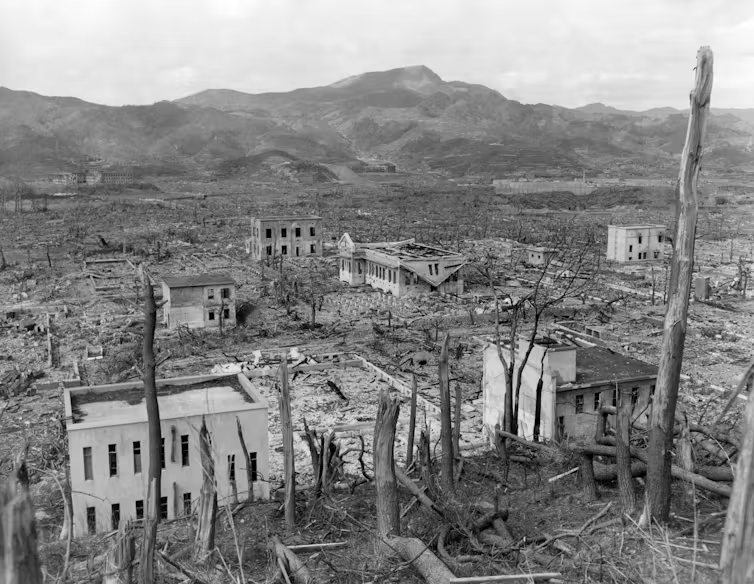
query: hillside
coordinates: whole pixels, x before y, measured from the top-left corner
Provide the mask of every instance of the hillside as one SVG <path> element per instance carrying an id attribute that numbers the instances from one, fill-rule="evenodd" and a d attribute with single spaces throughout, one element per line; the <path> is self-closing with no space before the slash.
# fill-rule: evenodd
<path id="1" fill-rule="evenodd" d="M 687 114 L 669 107 L 633 113 L 597 103 L 575 109 L 539 104 L 526 106 L 484 86 L 443 80 L 426 66 L 415 66 L 352 76 L 329 85 L 275 93 L 250 94 L 227 89 L 208 90 L 171 102 L 160 102 L 147 106 L 108 107 L 66 97 L 51 97 L 0 88 L 0 173 L 26 175 L 64 169 L 93 158 L 110 162 L 204 172 L 221 176 L 228 171 L 227 163 L 274 151 L 301 162 L 324 164 L 347 164 L 360 160 L 389 160 L 408 171 L 435 171 L 449 176 L 478 175 L 491 177 L 509 174 L 578 175 L 584 170 L 592 174 L 674 174 L 685 134 Z M 733 170 L 754 165 L 751 142 L 754 131 L 753 110 L 721 110 L 712 116 L 708 134 L 707 169 Z M 235 164 L 239 173 L 249 165 Z M 267 165 L 260 171 L 276 173 Z"/>

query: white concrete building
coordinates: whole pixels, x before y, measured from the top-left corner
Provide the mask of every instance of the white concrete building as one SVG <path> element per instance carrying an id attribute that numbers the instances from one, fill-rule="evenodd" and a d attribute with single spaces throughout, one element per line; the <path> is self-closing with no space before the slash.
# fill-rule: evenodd
<path id="1" fill-rule="evenodd" d="M 339 253 L 339 279 L 351 286 L 367 285 L 398 297 L 408 295 L 435 292 L 458 295 L 462 294 L 464 285 L 462 269 L 468 261 L 462 254 L 417 243 L 412 239 L 397 242 L 357 243 L 346 233 L 341 238 L 338 245 Z"/>
<path id="2" fill-rule="evenodd" d="M 315 216 L 267 216 L 251 218 L 251 237 L 246 240 L 246 251 L 255 260 L 270 260 L 276 258 L 294 259 L 300 257 L 323 256 L 321 217 Z"/>
<path id="3" fill-rule="evenodd" d="M 608 225 L 607 259 L 619 262 L 627 262 L 663 259 L 665 246 L 668 242 L 665 235 L 666 226 L 657 224 L 650 224 L 646 225 Z"/>
<path id="4" fill-rule="evenodd" d="M 222 273 L 207 273 L 185 276 L 165 276 L 162 280 L 162 291 L 165 304 L 163 308 L 163 322 L 170 330 L 181 326 L 192 328 L 214 328 L 235 326 L 236 322 L 236 299 L 235 282 L 229 275 Z"/>
<path id="5" fill-rule="evenodd" d="M 648 405 L 656 383 L 657 370 L 655 366 L 625 355 L 621 355 L 601 347 L 579 347 L 546 338 L 536 341 L 524 369 L 519 397 L 518 422 L 518 434 L 528 439 L 533 438 L 537 406 L 537 387 L 540 376 L 543 382 L 539 401 L 539 439 L 588 438 L 594 435 L 596 413 L 601 397 L 607 400 L 608 405 L 613 404 L 616 384 L 621 388 L 630 388 L 635 416 L 645 420 L 649 410 Z M 490 436 L 494 436 L 495 424 L 503 425 L 506 389 L 504 371 L 494 342 L 487 342 L 483 350 L 483 423 Z M 514 389 L 520 364 L 529 342 L 519 341 L 516 348 L 516 364 L 514 374 Z M 504 358 L 508 360 L 509 350 L 506 346 L 503 351 Z"/>
<path id="6" fill-rule="evenodd" d="M 162 433 L 161 515 L 168 519 L 191 513 L 196 507 L 203 479 L 199 446 L 199 432 L 204 415 L 212 444 L 219 503 L 231 498 L 234 480 L 239 499 L 245 499 L 249 489 L 246 468 L 252 469 L 254 497 L 269 498 L 269 461 L 267 403 L 245 376 L 239 374 L 166 379 L 157 381 Z M 116 530 L 120 521 L 142 518 L 145 514 L 149 460 L 149 442 L 143 384 L 140 382 L 65 389 L 64 400 L 69 453 L 74 536 Z M 245 461 L 237 430 L 236 419 L 240 421 L 249 457 Z"/>

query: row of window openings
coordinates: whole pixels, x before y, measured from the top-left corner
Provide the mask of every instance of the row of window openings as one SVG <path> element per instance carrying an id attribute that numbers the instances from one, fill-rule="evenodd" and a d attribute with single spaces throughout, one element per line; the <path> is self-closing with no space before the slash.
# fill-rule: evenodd
<path id="1" fill-rule="evenodd" d="M 579 414 L 584 412 L 584 394 L 577 394 L 575 397 L 575 413 Z M 632 409 L 637 405 L 639 398 L 639 388 L 634 386 L 631 390 L 631 401 Z M 594 403 L 593 401 L 594 411 L 598 410 L 600 406 L 600 400 L 602 392 L 598 392 L 593 395 Z M 612 405 L 617 407 L 617 393 L 614 389 L 612 392 Z M 650 402 L 656 386 L 652 385 L 650 388 Z"/>
<path id="2" fill-rule="evenodd" d="M 266 239 L 272 239 L 272 228 L 266 228 L 265 233 Z M 294 237 L 301 237 L 301 228 L 297 226 L 294 230 Z M 309 227 L 310 237 L 314 237 L 316 232 L 315 227 Z M 281 237 L 287 237 L 287 228 L 281 228 Z"/>
<path id="3" fill-rule="evenodd" d="M 108 456 L 109 476 L 118 476 L 118 467 L 117 444 L 108 444 Z M 85 480 L 93 480 L 93 472 L 92 447 L 83 447 L 84 475 Z M 132 445 L 133 451 L 133 462 L 134 474 L 142 473 L 142 468 L 141 445 L 140 441 L 134 441 Z M 181 435 L 181 466 L 186 467 L 190 465 L 189 456 L 189 435 Z M 249 464 L 251 469 L 252 481 L 257 481 L 257 453 L 252 451 L 249 455 Z M 235 481 L 235 455 L 231 453 L 228 457 L 229 481 Z M 164 438 L 161 438 L 160 466 L 163 470 L 165 467 L 165 461 Z"/>
<path id="4" fill-rule="evenodd" d="M 231 288 L 221 288 L 220 291 L 222 299 L 231 299 Z M 215 298 L 215 288 L 207 288 L 207 298 L 211 300 Z"/>
<path id="5" fill-rule="evenodd" d="M 96 507 L 86 507 L 86 514 L 87 530 L 90 535 L 96 533 Z M 111 526 L 112 530 L 118 530 L 121 518 L 120 503 L 115 503 L 111 505 Z M 191 493 L 187 492 L 183 494 L 183 514 L 188 515 L 192 514 L 192 500 Z M 164 496 L 160 498 L 160 519 L 166 520 L 168 517 L 168 497 Z M 144 500 L 137 500 L 135 503 L 135 513 L 137 521 L 144 519 Z"/>
<path id="6" fill-rule="evenodd" d="M 643 240 L 643 236 L 639 235 L 637 238 L 637 240 L 638 244 L 642 244 Z M 658 243 L 662 243 L 663 241 L 663 234 L 662 236 L 661 234 L 657 236 L 658 240 Z"/>
<path id="7" fill-rule="evenodd" d="M 266 245 L 266 256 L 273 256 L 273 245 Z M 288 255 L 288 245 L 281 245 L 281 255 Z M 310 244 L 310 253 L 316 253 L 316 244 Z M 300 247 L 296 246 L 295 249 L 295 255 L 300 257 Z"/>
<path id="8" fill-rule="evenodd" d="M 217 319 L 216 318 L 217 314 L 219 314 L 219 312 L 216 313 L 215 310 L 208 310 L 208 320 L 212 321 Z M 229 308 L 225 308 L 222 312 L 223 319 L 230 319 L 230 310 Z"/>
<path id="9" fill-rule="evenodd" d="M 638 259 L 647 259 L 647 252 L 639 252 L 637 258 Z M 654 259 L 658 259 L 659 257 L 659 251 L 653 251 L 653 255 Z M 629 246 L 629 252 L 633 251 L 632 250 L 632 246 Z M 628 256 L 628 259 L 631 260 L 633 259 L 633 256 Z"/>

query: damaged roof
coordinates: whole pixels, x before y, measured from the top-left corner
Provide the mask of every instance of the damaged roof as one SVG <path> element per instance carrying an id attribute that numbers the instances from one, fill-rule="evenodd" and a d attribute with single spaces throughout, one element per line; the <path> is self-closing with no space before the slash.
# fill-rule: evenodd
<path id="1" fill-rule="evenodd" d="M 162 277 L 162 281 L 170 288 L 199 287 L 213 285 L 220 285 L 227 284 L 236 285 L 234 280 L 228 273 L 202 273 L 183 276 L 175 275 L 167 275 Z"/>
<path id="2" fill-rule="evenodd" d="M 618 353 L 602 347 L 577 347 L 576 352 L 576 382 L 565 385 L 561 389 L 567 389 L 574 386 L 599 385 L 636 379 L 656 378 L 658 369 L 656 366 L 626 355 Z"/>

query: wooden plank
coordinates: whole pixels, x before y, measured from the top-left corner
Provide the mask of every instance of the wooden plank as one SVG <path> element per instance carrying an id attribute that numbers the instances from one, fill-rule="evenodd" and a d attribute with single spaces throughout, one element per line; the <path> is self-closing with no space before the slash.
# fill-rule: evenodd
<path id="1" fill-rule="evenodd" d="M 549 572 L 545 573 L 519 574 L 484 576 L 479 576 L 452 578 L 448 580 L 448 584 L 482 584 L 494 582 L 523 582 L 523 583 L 541 580 L 547 580 L 561 577 L 562 575 L 557 572 Z"/>

